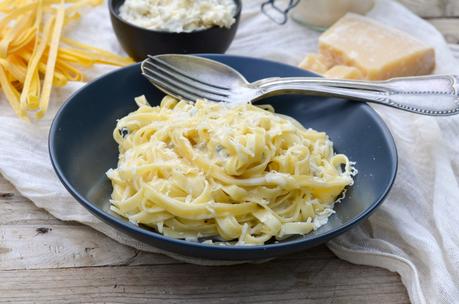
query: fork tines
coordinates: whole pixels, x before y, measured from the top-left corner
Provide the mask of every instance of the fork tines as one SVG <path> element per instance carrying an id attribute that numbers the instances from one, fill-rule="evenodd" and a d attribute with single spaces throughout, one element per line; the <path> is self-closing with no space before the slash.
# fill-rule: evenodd
<path id="1" fill-rule="evenodd" d="M 226 88 L 204 82 L 192 76 L 185 70 L 178 69 L 157 56 L 147 56 L 149 57 L 141 63 L 142 74 L 156 86 L 160 87 L 164 91 L 172 95 L 186 99 L 191 101 L 195 101 L 200 98 L 204 98 L 210 101 L 222 102 L 229 101 L 230 92 L 228 88 Z"/>

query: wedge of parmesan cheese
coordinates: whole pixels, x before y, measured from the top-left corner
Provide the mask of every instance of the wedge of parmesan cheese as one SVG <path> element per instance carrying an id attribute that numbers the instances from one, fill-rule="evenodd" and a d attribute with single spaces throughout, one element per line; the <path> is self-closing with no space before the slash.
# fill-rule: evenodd
<path id="1" fill-rule="evenodd" d="M 336 65 L 324 73 L 323 77 L 334 79 L 352 79 L 356 80 L 364 78 L 362 72 L 357 68 L 349 66 L 340 65 Z"/>
<path id="2" fill-rule="evenodd" d="M 302 68 L 316 73 L 321 74 L 325 73 L 333 64 L 333 61 L 325 57 L 320 54 L 307 54 L 303 60 L 298 66 Z"/>
<path id="3" fill-rule="evenodd" d="M 365 78 L 371 80 L 382 80 L 395 77 L 424 75 L 432 72 L 435 66 L 435 54 L 433 48 L 403 32 L 383 25 L 368 18 L 356 14 L 348 13 L 319 37 L 319 48 L 320 54 L 337 64 L 356 67 L 360 70 Z"/>

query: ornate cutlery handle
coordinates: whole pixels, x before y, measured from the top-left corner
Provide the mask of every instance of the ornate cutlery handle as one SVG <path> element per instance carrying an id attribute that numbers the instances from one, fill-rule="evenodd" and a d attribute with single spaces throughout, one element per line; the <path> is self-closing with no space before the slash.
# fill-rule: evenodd
<path id="1" fill-rule="evenodd" d="M 434 75 L 430 76 L 396 78 L 385 81 L 369 81 L 337 80 L 311 77 L 269 78 L 258 81 L 252 84 L 258 91 L 258 98 L 262 96 L 289 93 L 317 94 L 329 96 L 335 96 L 377 103 L 416 113 L 427 115 L 438 116 L 454 115 L 459 113 L 459 75 Z"/>

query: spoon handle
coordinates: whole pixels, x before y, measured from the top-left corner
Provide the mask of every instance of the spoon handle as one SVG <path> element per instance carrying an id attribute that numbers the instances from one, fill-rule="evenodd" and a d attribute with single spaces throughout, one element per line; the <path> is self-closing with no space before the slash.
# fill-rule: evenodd
<path id="1" fill-rule="evenodd" d="M 459 114 L 459 75 L 435 75 L 431 76 L 396 78 L 385 81 L 364 81 L 327 79 L 315 77 L 268 78 L 252 83 L 259 91 L 259 97 L 270 95 L 278 95 L 288 93 L 299 93 L 342 97 L 357 100 L 377 103 L 420 114 L 435 116 L 445 116 Z"/>

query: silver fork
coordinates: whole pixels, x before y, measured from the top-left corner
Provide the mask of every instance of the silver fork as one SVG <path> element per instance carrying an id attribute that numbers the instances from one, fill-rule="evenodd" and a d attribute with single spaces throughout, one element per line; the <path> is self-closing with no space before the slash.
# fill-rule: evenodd
<path id="1" fill-rule="evenodd" d="M 372 102 L 389 106 L 403 110 L 420 114 L 436 116 L 454 115 L 459 113 L 459 75 L 438 75 L 415 77 L 396 78 L 385 81 L 363 81 L 327 79 L 318 77 L 304 77 L 268 78 L 249 83 L 239 72 L 224 64 L 205 58 L 187 55 L 159 55 L 150 57 L 141 63 L 142 74 L 159 89 L 170 95 L 192 101 L 202 98 L 212 101 L 240 103 L 257 100 L 268 96 L 293 93 L 298 94 L 334 96 L 347 98 L 352 100 Z"/>

